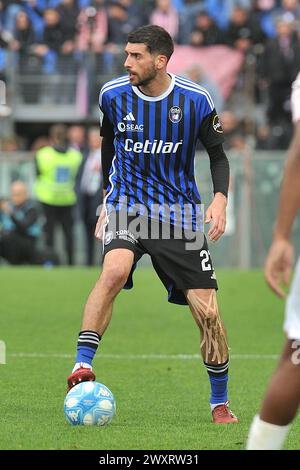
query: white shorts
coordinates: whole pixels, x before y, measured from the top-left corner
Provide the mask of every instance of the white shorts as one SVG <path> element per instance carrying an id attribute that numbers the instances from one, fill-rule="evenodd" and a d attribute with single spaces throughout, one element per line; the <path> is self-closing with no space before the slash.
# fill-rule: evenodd
<path id="1" fill-rule="evenodd" d="M 300 340 L 300 258 L 299 256 L 296 266 L 293 280 L 288 297 L 286 303 L 285 313 L 284 330 L 287 335 L 288 339 Z"/>

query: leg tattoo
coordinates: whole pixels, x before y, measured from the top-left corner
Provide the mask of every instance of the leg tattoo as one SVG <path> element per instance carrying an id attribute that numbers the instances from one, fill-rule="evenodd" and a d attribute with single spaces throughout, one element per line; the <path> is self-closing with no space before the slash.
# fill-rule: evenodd
<path id="1" fill-rule="evenodd" d="M 211 364 L 215 363 L 219 364 L 224 363 L 228 360 L 228 346 L 225 328 L 220 317 L 215 291 L 213 290 L 210 294 L 207 300 L 199 297 L 195 291 L 189 290 L 187 293 L 187 299 L 191 310 L 197 324 L 201 330 L 202 334 L 202 340 L 200 346 L 204 361 Z"/>

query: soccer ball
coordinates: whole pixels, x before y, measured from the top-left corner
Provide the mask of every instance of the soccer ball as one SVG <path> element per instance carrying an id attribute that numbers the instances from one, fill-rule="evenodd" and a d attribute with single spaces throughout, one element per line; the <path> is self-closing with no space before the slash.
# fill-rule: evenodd
<path id="1" fill-rule="evenodd" d="M 116 408 L 114 396 L 110 390 L 104 385 L 97 382 L 89 381 L 87 382 L 82 382 L 73 387 L 68 393 L 64 402 L 64 411 L 68 422 L 72 425 L 95 425 L 102 426 L 110 423 L 115 413 Z"/>

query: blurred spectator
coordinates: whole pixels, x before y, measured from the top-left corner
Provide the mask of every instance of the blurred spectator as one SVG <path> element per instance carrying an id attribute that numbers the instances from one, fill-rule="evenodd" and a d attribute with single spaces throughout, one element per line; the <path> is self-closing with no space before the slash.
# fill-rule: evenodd
<path id="1" fill-rule="evenodd" d="M 79 9 L 77 5 L 77 0 L 61 0 L 60 4 L 57 8 L 60 20 L 60 25 L 62 32 L 62 43 L 58 53 L 58 67 L 57 65 L 58 72 L 62 77 L 59 93 L 55 100 L 60 103 L 73 103 L 76 92 L 76 77 L 78 65 L 75 54 L 75 50 L 77 43 L 77 24 L 79 12 Z"/>
<path id="2" fill-rule="evenodd" d="M 118 0 L 118 1 L 126 10 L 129 16 L 130 20 L 131 31 L 145 24 L 149 23 L 148 18 L 149 20 L 147 5 L 143 4 L 141 5 L 137 5 L 137 2 L 133 0 Z M 153 7 L 152 5 L 152 9 L 153 11 Z"/>
<path id="3" fill-rule="evenodd" d="M 85 130 L 83 126 L 79 125 L 73 125 L 68 128 L 67 135 L 70 147 L 71 147 L 77 150 L 82 153 L 86 148 L 85 134 Z"/>
<path id="4" fill-rule="evenodd" d="M 13 38 L 12 34 L 6 29 L 5 28 L 5 11 L 6 3 L 2 0 L 0 0 L 0 80 L 5 80 L 5 73 L 7 62 L 7 53 L 6 49 L 10 46 L 9 45 Z"/>
<path id="5" fill-rule="evenodd" d="M 221 92 L 219 88 L 216 83 L 211 80 L 204 72 L 202 68 L 196 64 L 185 71 L 184 75 L 191 80 L 201 86 L 205 88 L 210 94 L 214 103 L 216 109 L 219 114 L 223 110 L 224 102 Z"/>
<path id="6" fill-rule="evenodd" d="M 99 94 L 99 83 L 97 86 L 97 77 L 101 70 L 105 70 L 103 59 L 103 54 L 108 36 L 108 18 L 107 11 L 104 0 L 93 0 L 89 6 L 81 10 L 78 19 L 78 24 L 77 47 L 80 53 L 82 68 L 79 75 L 78 82 L 78 87 L 81 80 L 87 80 L 88 84 L 84 87 L 87 88 L 88 100 L 89 106 L 93 106 Z"/>
<path id="7" fill-rule="evenodd" d="M 21 10 L 23 1 L 19 0 L 9 1 L 5 0 L 1 0 L 0 4 L 1 3 L 5 12 L 5 20 L 4 25 L 5 29 L 11 33 L 13 36 L 15 32 L 16 17 Z"/>
<path id="8" fill-rule="evenodd" d="M 36 242 L 41 232 L 38 213 L 36 206 L 29 200 L 26 184 L 21 181 L 15 181 L 11 186 L 11 201 L 0 199 L 0 256 L 12 264 L 37 264 L 39 260 L 38 253 L 36 247 Z"/>
<path id="9" fill-rule="evenodd" d="M 210 16 L 214 19 L 216 23 L 220 28 L 225 30 L 228 29 L 229 23 L 232 16 L 233 11 L 235 7 L 240 7 L 246 11 L 250 11 L 252 4 L 252 0 L 204 0 L 204 7 Z"/>
<path id="10" fill-rule="evenodd" d="M 224 110 L 220 115 L 220 119 L 222 126 L 224 134 L 225 142 L 223 145 L 226 150 L 235 150 L 240 151 L 245 148 L 245 137 L 241 122 L 237 115 L 233 112 L 228 110 Z"/>
<path id="11" fill-rule="evenodd" d="M 14 152 L 18 150 L 19 150 L 19 141 L 17 136 L 13 135 L 5 137 L 2 141 L 2 145 L 1 150 L 5 152 Z"/>
<path id="12" fill-rule="evenodd" d="M 69 265 L 73 265 L 74 261 L 73 216 L 73 209 L 76 203 L 75 186 L 76 177 L 81 163 L 82 157 L 81 153 L 72 148 L 68 147 L 66 126 L 60 125 L 54 125 L 50 130 L 50 135 L 51 145 L 38 150 L 36 154 L 37 173 L 36 190 L 37 199 L 41 202 L 44 212 L 46 220 L 45 228 L 46 242 L 47 247 L 54 249 L 54 232 L 57 224 L 61 225 L 64 234 L 67 257 Z"/>
<path id="13" fill-rule="evenodd" d="M 185 0 L 183 9 L 180 13 L 179 20 L 179 31 L 178 42 L 181 44 L 188 44 L 194 26 L 195 18 L 199 12 L 205 9 L 203 3 L 198 1 L 190 0 Z"/>
<path id="14" fill-rule="evenodd" d="M 120 46 L 126 43 L 127 39 L 127 35 L 135 28 L 131 24 L 127 9 L 119 2 L 113 1 L 108 6 L 108 42 L 114 45 Z"/>
<path id="15" fill-rule="evenodd" d="M 233 10 L 228 30 L 225 34 L 227 44 L 232 47 L 236 48 L 242 52 L 247 53 L 251 49 L 253 45 L 261 44 L 265 42 L 265 37 L 263 32 L 258 22 L 251 18 L 248 11 L 246 9 L 239 6 L 235 6 Z"/>
<path id="16" fill-rule="evenodd" d="M 36 152 L 43 147 L 49 146 L 50 145 L 49 138 L 46 136 L 39 136 L 41 137 L 37 137 L 33 142 L 30 148 L 31 151 Z"/>
<path id="17" fill-rule="evenodd" d="M 246 10 L 250 10 L 251 6 L 252 0 L 203 0 L 201 1 L 185 0 L 185 7 L 183 11 L 180 15 L 180 43 L 187 44 L 194 26 L 195 19 L 198 13 L 205 10 L 215 23 L 221 30 L 227 30 L 234 6 L 240 6 Z"/>
<path id="18" fill-rule="evenodd" d="M 75 36 L 77 32 L 77 24 L 79 12 L 79 9 L 77 4 L 77 0 L 61 0 L 59 5 L 56 10 L 58 11 L 63 32 L 63 42 L 70 41 L 72 42 L 72 47 L 71 52 L 74 48 L 74 42 Z M 63 47 L 64 49 L 64 44 Z"/>
<path id="19" fill-rule="evenodd" d="M 271 126 L 266 124 L 259 125 L 256 131 L 256 148 L 262 150 L 284 150 L 288 148 L 292 135 L 292 129 L 288 122 L 283 122 L 279 125 L 275 125 Z"/>
<path id="20" fill-rule="evenodd" d="M 255 0 L 253 7 L 256 13 L 263 31 L 267 37 L 275 37 L 275 29 L 273 23 L 273 12 L 275 11 L 277 4 L 276 0 Z"/>
<path id="21" fill-rule="evenodd" d="M 103 52 L 104 45 L 107 39 L 108 29 L 108 19 L 104 0 L 94 0 L 89 7 L 86 8 L 81 11 L 78 18 L 78 28 L 79 32 L 78 37 L 78 49 L 84 52 L 90 50 L 99 54 Z"/>
<path id="22" fill-rule="evenodd" d="M 192 32 L 190 40 L 190 44 L 197 47 L 208 46 L 222 43 L 222 36 L 221 31 L 216 25 L 212 18 L 208 14 L 206 11 L 201 11 L 197 16 L 195 22 L 195 26 Z"/>
<path id="23" fill-rule="evenodd" d="M 286 21 L 295 21 L 299 19 L 300 19 L 300 5 L 299 0 L 281 0 L 281 4 L 280 7 L 275 10 L 274 15 L 274 24 L 276 29 L 276 22 L 278 17 L 285 17 Z"/>
<path id="24" fill-rule="evenodd" d="M 36 59 L 32 57 L 32 47 L 35 42 L 35 34 L 28 16 L 24 11 L 20 11 L 17 15 L 16 20 L 14 40 L 10 44 L 10 49 L 16 52 L 18 57 L 18 70 L 22 79 L 20 86 L 20 90 L 24 101 L 30 103 L 33 96 L 35 100 L 39 91 L 34 83 L 27 83 L 26 78 L 23 76 L 29 75 L 33 72 L 32 67 L 38 66 Z"/>
<path id="25" fill-rule="evenodd" d="M 10 44 L 10 48 L 15 51 L 19 52 L 19 62 L 21 72 L 23 67 L 20 64 L 21 64 L 28 60 L 27 56 L 31 47 L 35 41 L 35 35 L 30 21 L 27 14 L 23 11 L 20 11 L 16 17 L 16 21 L 14 39 Z"/>
<path id="26" fill-rule="evenodd" d="M 36 36 L 39 41 L 42 37 L 44 29 L 44 19 L 43 17 L 44 11 L 47 7 L 45 0 L 23 0 L 22 4 L 22 8 L 28 16 L 30 20 L 36 35 Z"/>
<path id="27" fill-rule="evenodd" d="M 279 125 L 285 122 L 290 123 L 290 91 L 291 85 L 295 78 L 300 68 L 300 46 L 299 39 L 295 36 L 294 29 L 294 23 L 290 21 L 285 17 L 277 18 L 277 37 L 270 40 L 267 44 L 261 67 L 261 72 L 263 80 L 262 85 L 267 88 L 268 96 L 268 108 L 267 113 L 270 125 Z"/>
<path id="28" fill-rule="evenodd" d="M 91 266 L 94 262 L 94 245 L 95 240 L 94 233 L 97 220 L 97 209 L 102 202 L 101 160 L 101 144 L 102 138 L 99 134 L 99 127 L 89 129 L 88 134 L 88 150 L 84 152 L 84 157 L 78 176 L 78 199 L 80 214 L 84 224 L 86 241 L 86 265 Z"/>
<path id="29" fill-rule="evenodd" d="M 172 5 L 171 0 L 156 0 L 156 6 L 150 17 L 150 24 L 157 25 L 164 28 L 176 42 L 179 30 L 179 16 L 177 11 Z"/>
<path id="30" fill-rule="evenodd" d="M 113 1 L 108 3 L 108 35 L 104 58 L 104 70 L 110 74 L 117 74 L 124 73 L 124 45 L 127 41 L 127 37 L 129 33 L 141 25 L 141 21 L 144 15 L 134 3 L 132 0 L 121 0 L 117 1 Z"/>
<path id="31" fill-rule="evenodd" d="M 49 74 L 54 74 L 57 70 L 57 55 L 63 43 L 63 33 L 60 22 L 60 16 L 57 10 L 51 9 L 47 9 L 44 13 L 44 18 L 45 26 L 44 30 L 43 35 L 40 42 L 35 48 L 35 52 L 37 56 L 43 58 L 43 72 Z"/>
<path id="32" fill-rule="evenodd" d="M 255 3 L 255 10 L 259 11 L 259 16 L 262 27 L 268 37 L 273 38 L 276 36 L 276 25 L 278 17 L 284 17 L 290 21 L 296 21 L 300 19 L 300 7 L 299 0 L 282 0 L 278 1 L 272 0 L 257 0 Z"/>
<path id="33" fill-rule="evenodd" d="M 108 6 L 108 34 L 107 43 L 105 48 L 104 61 L 104 70 L 110 74 L 118 74 L 124 71 L 123 63 L 124 53 L 124 44 L 126 43 L 128 34 L 134 29 L 131 25 L 127 9 L 120 3 L 113 1 Z"/>

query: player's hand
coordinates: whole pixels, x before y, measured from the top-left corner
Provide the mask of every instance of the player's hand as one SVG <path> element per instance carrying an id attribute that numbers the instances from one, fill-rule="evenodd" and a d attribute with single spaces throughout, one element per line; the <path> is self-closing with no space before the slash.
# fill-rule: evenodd
<path id="1" fill-rule="evenodd" d="M 206 211 L 205 218 L 205 223 L 213 222 L 208 232 L 208 236 L 210 241 L 217 241 L 223 234 L 225 230 L 226 224 L 226 213 L 227 199 L 224 195 L 220 193 L 216 193 L 213 201 Z"/>
<path id="2" fill-rule="evenodd" d="M 105 224 L 106 216 L 106 212 L 103 206 L 96 225 L 95 232 L 94 234 L 97 239 L 102 240 L 103 236 L 103 229 Z"/>
<path id="3" fill-rule="evenodd" d="M 287 295 L 282 291 L 281 284 L 286 285 L 288 284 L 293 264 L 294 254 L 293 246 L 289 240 L 281 238 L 283 239 L 275 239 L 272 244 L 270 248 L 265 262 L 264 273 L 266 281 L 269 286 L 278 297 L 283 298 Z"/>

